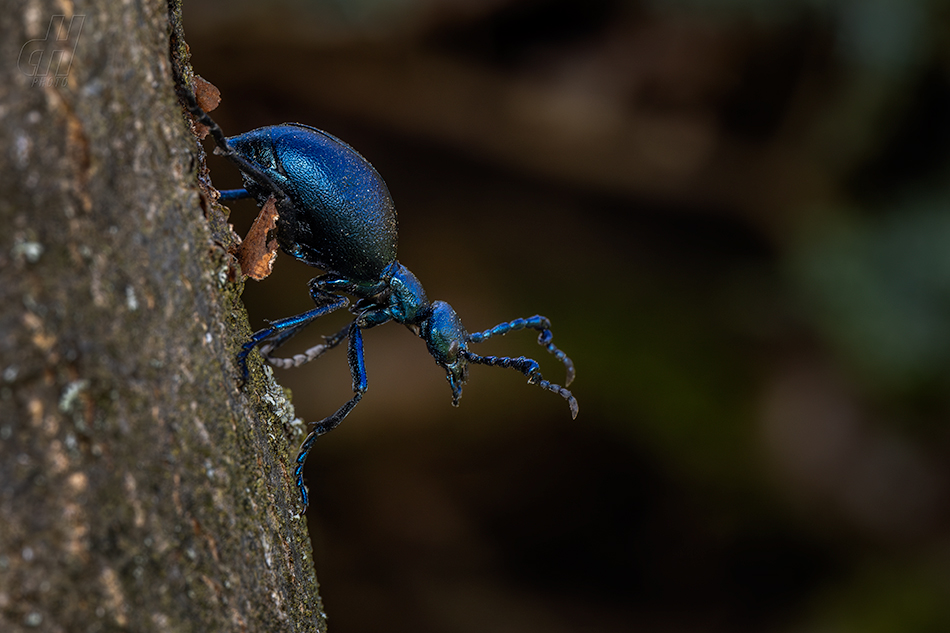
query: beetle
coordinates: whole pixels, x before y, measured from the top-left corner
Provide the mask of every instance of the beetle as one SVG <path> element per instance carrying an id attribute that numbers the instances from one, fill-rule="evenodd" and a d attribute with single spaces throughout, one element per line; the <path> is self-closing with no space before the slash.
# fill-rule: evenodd
<path id="1" fill-rule="evenodd" d="M 429 301 L 418 278 L 397 260 L 397 219 L 394 203 L 385 182 L 369 162 L 345 142 L 316 128 L 294 123 L 264 127 L 227 138 L 221 129 L 199 105 L 191 91 L 181 90 L 193 117 L 208 128 L 220 153 L 238 166 L 246 188 L 220 192 L 222 201 L 251 197 L 261 206 L 273 198 L 279 215 L 274 232 L 280 249 L 292 257 L 325 272 L 308 283 L 314 308 L 297 315 L 273 321 L 253 335 L 237 356 L 243 380 L 248 377 L 247 356 L 256 348 L 274 366 L 285 368 L 296 367 L 313 360 L 346 341 L 353 396 L 334 413 L 313 424 L 297 455 L 294 475 L 304 511 L 310 502 L 303 476 L 303 466 L 316 438 L 337 427 L 361 399 L 367 390 L 362 331 L 392 321 L 404 325 L 423 340 L 436 363 L 445 370 L 454 406 L 458 406 L 470 364 L 513 368 L 527 377 L 529 383 L 562 396 L 568 403 L 572 418 L 577 417 L 578 403 L 568 388 L 575 375 L 573 361 L 553 344 L 550 320 L 540 315 L 508 321 L 482 332 L 468 333 L 454 309 L 446 301 Z M 537 361 L 526 357 L 480 356 L 471 350 L 471 345 L 521 329 L 539 330 L 538 343 L 566 366 L 565 387 L 543 379 Z M 290 358 L 277 358 L 271 353 L 314 320 L 347 306 L 355 318 L 338 332 L 324 338 L 324 342 Z"/>

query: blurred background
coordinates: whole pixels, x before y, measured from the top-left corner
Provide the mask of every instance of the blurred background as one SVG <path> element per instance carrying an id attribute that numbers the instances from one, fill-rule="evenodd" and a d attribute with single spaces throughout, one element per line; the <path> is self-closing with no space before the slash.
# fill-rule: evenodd
<path id="1" fill-rule="evenodd" d="M 196 71 L 221 89 L 224 102 L 213 115 L 229 134 L 286 121 L 306 122 L 347 140 L 386 178 L 400 213 L 400 260 L 423 281 L 430 298 L 451 302 L 471 332 L 539 312 L 553 319 L 555 340 L 576 362 L 579 416 L 573 423 L 563 399 L 528 385 L 517 372 L 474 366 L 459 409 L 452 409 L 449 386 L 420 341 L 404 328 L 390 324 L 365 334 L 369 393 L 339 429 L 319 441 L 309 459 L 310 527 L 330 628 L 334 633 L 739 632 L 950 632 L 950 432 L 950 37 L 950 5 L 924 0 L 188 0 L 184 20 Z M 345 353 L 338 350 L 303 368 L 277 372 L 304 420 L 318 421 L 351 397 Z M 280 255 L 270 279 L 248 283 L 244 294 L 254 328 L 311 306 L 305 283 L 316 271 Z M 563 368 L 524 332 L 480 345 L 479 353 L 536 357 L 549 380 L 563 382 Z M 287 351 L 297 352 L 342 326 L 345 313 L 313 324 Z M 234 167 L 215 158 L 213 177 L 221 189 L 240 185 Z M 234 203 L 230 219 L 242 233 L 255 215 L 254 204 Z"/>

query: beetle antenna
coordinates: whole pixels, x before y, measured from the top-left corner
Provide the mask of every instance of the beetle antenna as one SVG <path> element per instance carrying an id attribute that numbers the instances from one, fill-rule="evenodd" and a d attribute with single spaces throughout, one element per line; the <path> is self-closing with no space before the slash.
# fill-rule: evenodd
<path id="1" fill-rule="evenodd" d="M 512 331 L 524 329 L 534 329 L 539 331 L 538 344 L 545 348 L 565 365 L 566 373 L 565 386 L 569 386 L 575 378 L 575 369 L 572 360 L 552 343 L 553 334 L 550 329 L 551 325 L 550 320 L 544 316 L 536 315 L 527 319 L 521 318 L 500 324 L 488 330 L 469 335 L 468 342 L 478 343 L 495 336 L 502 336 Z"/>
<path id="2" fill-rule="evenodd" d="M 535 384 L 546 390 L 556 393 L 568 401 L 573 420 L 577 417 L 578 410 L 578 404 L 571 392 L 566 388 L 543 379 L 537 361 L 523 356 L 517 358 L 489 356 L 480 356 L 469 351 L 465 350 L 459 353 L 470 363 L 516 369 L 526 376 L 529 384 Z"/>

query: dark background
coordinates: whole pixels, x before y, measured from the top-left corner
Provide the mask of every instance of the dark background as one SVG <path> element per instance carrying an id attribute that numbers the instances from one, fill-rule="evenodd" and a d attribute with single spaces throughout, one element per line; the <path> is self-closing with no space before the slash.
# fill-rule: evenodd
<path id="1" fill-rule="evenodd" d="M 185 4 L 185 27 L 196 71 L 223 90 L 216 118 L 229 134 L 290 120 L 325 129 L 356 147 L 384 175 L 400 210 L 400 260 L 424 282 L 430 298 L 450 301 L 472 332 L 537 312 L 552 318 L 556 343 L 576 361 L 580 416 L 572 422 L 563 399 L 529 385 L 515 372 L 474 366 L 458 410 L 442 373 L 413 334 L 393 324 L 365 334 L 370 391 L 341 428 L 318 442 L 308 462 L 311 536 L 331 629 L 336 633 L 714 631 L 940 632 L 950 630 L 950 536 L 947 513 L 950 397 L 950 194 L 946 182 L 950 152 L 950 16 L 942 3 L 919 0 L 661 0 L 645 1 L 489 0 L 193 1 Z M 304 420 L 319 420 L 350 397 L 345 353 L 337 351 L 304 368 L 277 372 Z M 306 281 L 317 272 L 279 255 L 273 276 L 244 290 L 253 325 L 308 309 Z M 563 368 L 524 332 L 480 346 L 480 353 L 535 356 L 549 380 L 563 382 Z M 339 328 L 347 317 L 339 314 L 313 325 L 293 343 L 296 352 Z M 235 169 L 221 160 L 211 165 L 220 188 L 239 185 Z M 232 222 L 243 232 L 256 212 L 248 202 L 232 205 Z"/>

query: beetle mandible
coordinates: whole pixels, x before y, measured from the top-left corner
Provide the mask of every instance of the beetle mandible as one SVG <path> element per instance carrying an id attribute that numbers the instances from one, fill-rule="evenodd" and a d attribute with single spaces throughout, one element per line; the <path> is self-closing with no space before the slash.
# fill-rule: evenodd
<path id="1" fill-rule="evenodd" d="M 567 388 L 575 374 L 572 360 L 553 344 L 549 320 L 541 315 L 516 319 L 477 333 L 468 333 L 453 308 L 443 301 L 429 301 L 419 280 L 396 259 L 397 223 L 395 208 L 387 186 L 371 164 L 347 144 L 326 132 L 296 123 L 264 127 L 228 138 L 188 90 L 181 90 L 190 111 L 210 131 L 219 152 L 238 166 L 246 188 L 221 192 L 224 201 L 253 197 L 260 207 L 273 197 L 279 214 L 275 231 L 279 246 L 286 254 L 326 272 L 308 282 L 314 308 L 298 315 L 274 321 L 253 335 L 237 356 L 243 379 L 248 377 L 247 356 L 256 347 L 271 364 L 283 368 L 300 366 L 348 340 L 348 361 L 354 395 L 334 413 L 313 425 L 296 458 L 295 479 L 305 510 L 309 501 L 302 468 L 316 438 L 338 426 L 368 390 L 364 362 L 362 331 L 392 321 L 403 324 L 425 341 L 430 354 L 445 371 L 457 407 L 470 363 L 516 369 L 526 376 L 529 382 L 567 399 L 573 419 L 578 413 L 577 401 Z M 470 345 L 520 329 L 539 330 L 538 343 L 566 366 L 565 387 L 544 380 L 536 360 L 524 357 L 479 356 L 470 349 Z M 337 333 L 323 337 L 325 342 L 291 358 L 276 358 L 270 354 L 315 319 L 347 306 L 355 318 Z M 351 307 L 347 294 L 357 300 Z"/>

